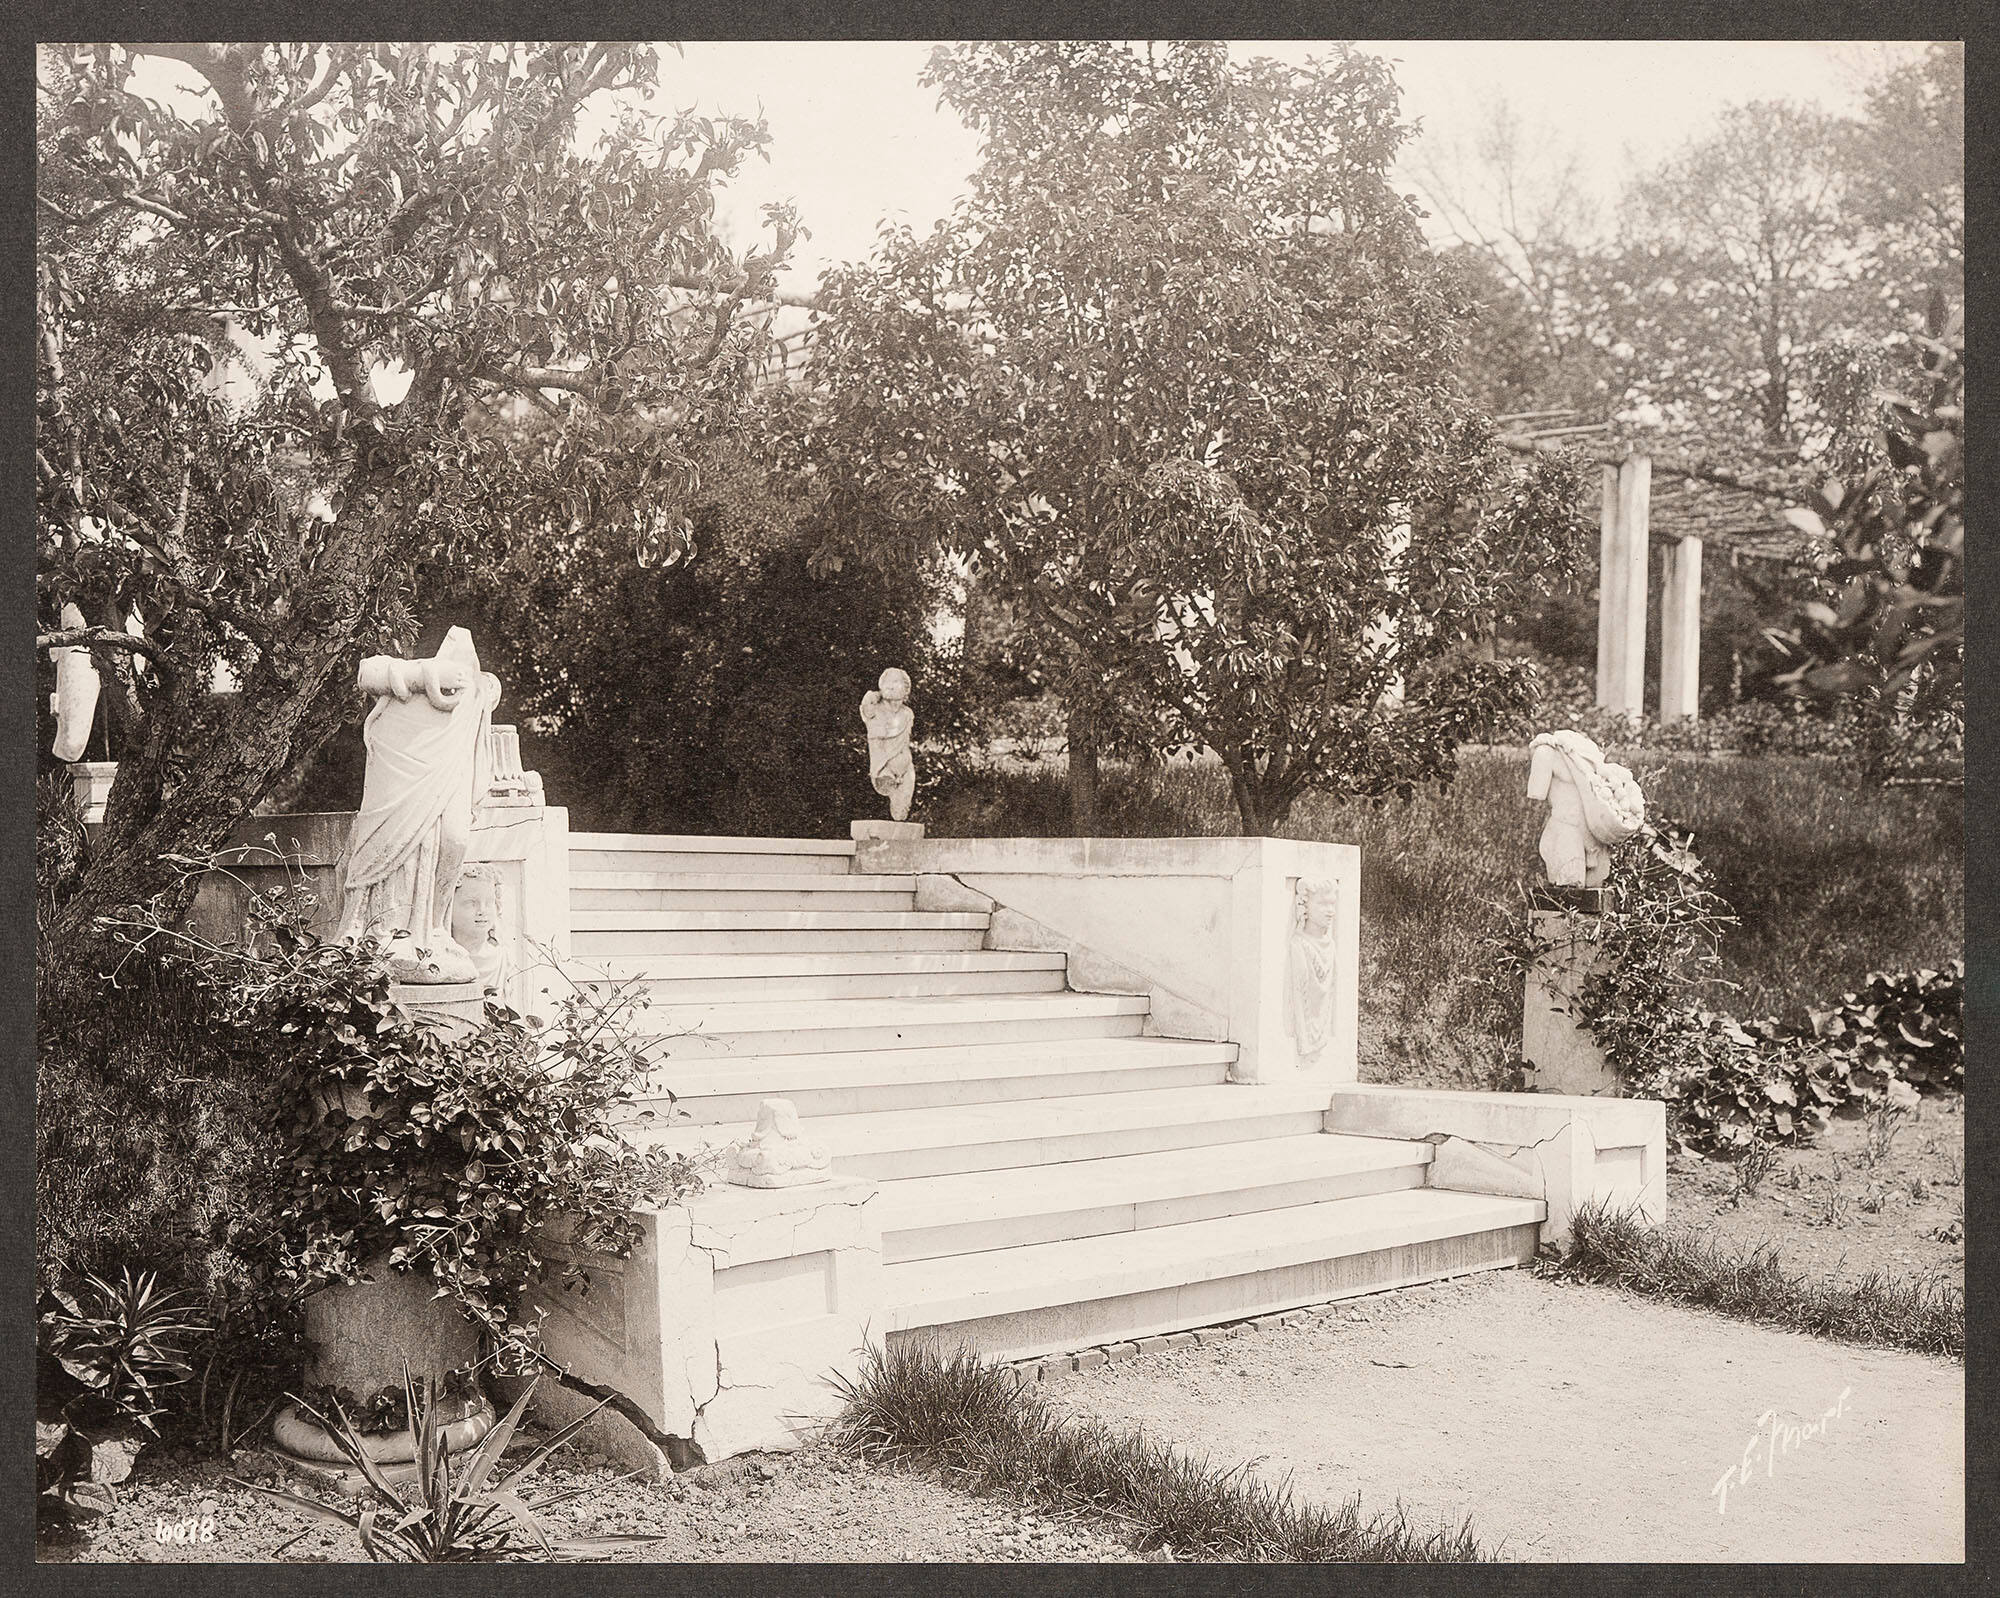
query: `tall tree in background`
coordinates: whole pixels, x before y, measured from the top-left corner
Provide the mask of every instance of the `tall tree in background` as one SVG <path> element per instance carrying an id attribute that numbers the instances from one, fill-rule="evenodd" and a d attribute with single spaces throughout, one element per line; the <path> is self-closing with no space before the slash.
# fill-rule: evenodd
<path id="1" fill-rule="evenodd" d="M 1842 153 L 1849 172 L 1849 206 L 1855 220 L 1873 231 L 1869 243 L 1870 270 L 1889 316 L 1907 324 L 1923 311 L 1933 289 L 1953 305 L 1963 301 L 1965 264 L 1964 47 L 1962 41 L 1929 45 L 1923 59 L 1897 68 L 1869 90 L 1863 117 L 1846 131 Z"/>
<path id="2" fill-rule="evenodd" d="M 417 570 L 510 523 L 625 525 L 639 538 L 675 534 L 711 437 L 729 435 L 763 350 L 733 315 L 743 296 L 765 290 L 794 233 L 789 214 L 774 214 L 775 248 L 735 261 L 711 234 L 712 188 L 766 138 L 760 124 L 653 118 L 629 107 L 594 150 L 574 136 L 584 107 L 651 91 L 658 66 L 649 46 L 170 45 L 64 47 L 45 56 L 39 111 L 38 647 L 87 642 L 105 673 L 120 762 L 103 835 L 53 928 L 66 947 L 85 948 L 100 913 L 177 888 L 171 855 L 202 855 L 352 712 L 355 659 L 414 637 L 407 599 Z M 272 369 L 234 401 L 207 379 L 222 330 L 267 352 Z M 169 58 L 194 75 L 190 111 L 139 98 L 128 82 L 139 55 Z M 549 419 L 525 450 L 507 418 L 526 406 Z M 76 633 L 53 626 L 64 601 L 80 603 L 91 625 Z M 216 662 L 229 666 L 241 692 L 210 694 Z M 328 516 L 303 511 L 316 490 Z"/>
<path id="3" fill-rule="evenodd" d="M 936 539 L 969 556 L 1070 663 L 1073 829 L 1092 830 L 1088 745 L 1078 750 L 1077 723 L 1109 712 L 1150 751 L 1213 748 L 1229 771 L 1245 832 L 1275 832 L 1301 792 L 1379 795 L 1450 773 L 1456 744 L 1526 689 L 1514 667 L 1464 658 L 1485 617 L 1561 566 L 1580 540 L 1575 473 L 1551 461 L 1518 480 L 1449 371 L 1468 307 L 1386 175 L 1407 131 L 1387 64 L 1345 47 L 1302 69 L 1262 59 L 1232 65 L 1222 45 L 1057 44 L 941 47 L 925 77 L 983 140 L 969 199 L 930 236 L 890 232 L 869 266 L 828 276 L 812 375 L 818 426 L 800 431 L 827 496 L 822 514 L 832 546 L 908 547 Z"/>
<path id="4" fill-rule="evenodd" d="M 1631 295 L 1620 316 L 1622 340 L 1639 351 L 1643 376 L 1656 397 L 1669 392 L 1717 432 L 1747 431 L 1773 446 L 1799 441 L 1805 350 L 1855 321 L 1858 310 L 1856 232 L 1844 209 L 1847 175 L 1839 159 L 1840 122 L 1812 108 L 1762 101 L 1725 110 L 1717 129 L 1638 181 L 1628 194 L 1621 226 L 1621 267 Z"/>

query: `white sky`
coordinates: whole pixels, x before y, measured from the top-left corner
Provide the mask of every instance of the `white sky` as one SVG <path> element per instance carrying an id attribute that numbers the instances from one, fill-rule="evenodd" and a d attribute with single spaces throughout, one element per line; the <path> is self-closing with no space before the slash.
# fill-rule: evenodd
<path id="1" fill-rule="evenodd" d="M 916 82 L 931 46 L 915 42 L 687 43 L 682 56 L 662 51 L 662 97 L 674 105 L 768 117 L 771 162 L 751 162 L 721 202 L 718 216 L 737 248 L 753 243 L 766 200 L 796 198 L 813 237 L 797 246 L 784 287 L 808 292 L 823 266 L 865 256 L 885 215 L 924 230 L 947 211 L 977 160 L 974 138 Z M 1629 170 L 1646 167 L 1706 130 L 1723 106 L 1761 98 L 1816 102 L 1829 112 L 1857 111 L 1867 81 L 1924 49 L 1922 44 L 1776 42 L 1364 41 L 1394 62 L 1406 118 L 1421 122 L 1418 145 L 1469 140 L 1486 104 L 1503 96 L 1529 126 L 1545 125 L 1557 144 L 1580 148 L 1602 199 L 1609 204 Z M 1237 54 L 1302 59 L 1324 45 L 1256 40 L 1231 46 Z M 1412 192 L 1420 186 L 1406 168 L 1401 186 Z"/>
<path id="2" fill-rule="evenodd" d="M 922 232 L 947 212 L 977 160 L 975 139 L 916 82 L 931 47 L 920 42 L 694 42 L 661 52 L 661 89 L 654 108 L 767 116 L 772 136 L 769 164 L 752 158 L 719 200 L 717 221 L 738 251 L 760 241 L 764 202 L 796 199 L 812 238 L 800 242 L 780 286 L 808 293 L 827 264 L 866 257 L 882 219 L 905 220 Z M 1650 165 L 1708 128 L 1724 106 L 1760 98 L 1816 102 L 1829 112 L 1854 112 L 1869 81 L 1924 49 L 1922 43 L 1364 40 L 1363 46 L 1393 61 L 1407 119 L 1421 124 L 1398 175 L 1406 192 L 1420 190 L 1414 167 L 1427 151 L 1469 142 L 1488 105 L 1504 97 L 1532 133 L 1544 130 L 1554 147 L 1580 150 L 1597 196 L 1608 206 L 1630 172 Z M 135 90 L 156 95 L 193 80 L 185 68 L 151 57 L 135 73 Z M 1236 53 L 1299 60 L 1326 47 L 1308 42 L 1255 41 L 1231 46 Z"/>

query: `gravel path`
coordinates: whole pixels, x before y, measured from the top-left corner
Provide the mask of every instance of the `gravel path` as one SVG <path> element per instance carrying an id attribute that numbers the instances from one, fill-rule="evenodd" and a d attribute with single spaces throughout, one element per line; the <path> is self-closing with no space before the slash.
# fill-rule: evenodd
<path id="1" fill-rule="evenodd" d="M 1483 1543 L 1511 1560 L 1879 1561 L 1963 1559 L 1963 1368 L 1949 1361 L 1815 1340 L 1591 1286 L 1554 1283 L 1514 1270 L 1351 1301 L 1287 1325 L 1049 1379 L 1044 1390 L 1057 1405 L 1144 1428 L 1198 1454 L 1292 1480 L 1300 1494 L 1338 1502 L 1359 1493 L 1365 1515 L 1401 1506 L 1418 1527 L 1470 1518 Z M 971 1496 L 923 1476 L 866 1468 L 812 1447 L 792 1456 L 735 1460 L 656 1485 L 627 1480 L 591 1455 L 551 1462 L 534 1497 L 589 1481 L 600 1488 L 551 1522 L 558 1534 L 659 1531 L 664 1540 L 621 1561 L 1129 1562 L 1140 1557 L 1114 1529 Z M 222 1482 L 225 1473 L 277 1481 L 252 1450 L 229 1466 L 172 1452 L 150 1456 L 88 1535 L 41 1547 L 43 1559 L 164 1562 L 361 1560 L 357 1539 Z M 1775 1455 L 1760 1441 L 1766 1410 L 1792 1426 L 1838 1405 L 1841 1414 Z M 157 1542 L 160 1520 L 212 1519 L 210 1543 Z M 1749 1469 L 1719 1503 L 1717 1481 L 1747 1458 Z"/>
<path id="2" fill-rule="evenodd" d="M 1953 1561 L 1964 1559 L 1963 1368 L 1952 1361 L 1812 1339 L 1593 1286 L 1555 1283 L 1513 1270 L 1353 1301 L 1292 1325 L 1049 1379 L 1045 1391 L 1061 1405 L 1146 1429 L 1220 1461 L 1245 1462 L 1311 1496 L 1337 1501 L 1361 1493 L 1364 1514 L 1402 1505 L 1419 1527 L 1471 1518 L 1483 1544 L 1514 1560 Z M 1742 1460 L 1766 1410 L 1793 1427 L 1841 1402 L 1845 1410 L 1814 1437 L 1751 1451 L 1748 1478 L 1718 1498 L 1717 1481 Z"/>

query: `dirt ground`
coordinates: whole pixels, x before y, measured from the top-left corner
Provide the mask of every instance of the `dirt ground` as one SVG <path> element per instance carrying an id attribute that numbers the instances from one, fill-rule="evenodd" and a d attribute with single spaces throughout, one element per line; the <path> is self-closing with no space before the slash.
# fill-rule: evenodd
<path id="1" fill-rule="evenodd" d="M 1963 1559 L 1963 1367 L 1946 1360 L 1809 1339 L 1599 1287 L 1546 1281 L 1511 1270 L 1356 1301 L 1288 1326 L 1051 1379 L 1047 1391 L 1062 1405 L 1166 1436 L 1188 1450 L 1290 1480 L 1299 1493 L 1334 1501 L 1360 1494 L 1365 1514 L 1402 1505 L 1416 1526 L 1471 1519 L 1482 1543 L 1514 1561 L 1955 1561 Z M 1819 1435 L 1748 1447 L 1772 1426 L 1824 1420 L 1829 1407 L 1842 1410 Z M 1749 1447 L 1749 1478 L 1718 1497 L 1717 1484 Z"/>
<path id="2" fill-rule="evenodd" d="M 1140 1559 L 1123 1538 L 1098 1525 L 1031 1512 L 997 1498 L 976 1498 L 924 1477 L 854 1465 L 817 1446 L 789 1456 L 752 1456 L 685 1473 L 666 1485 L 619 1479 L 619 1471 L 590 1456 L 555 1459 L 529 1484 L 529 1502 L 588 1483 L 597 1490 L 552 1513 L 547 1524 L 555 1537 L 654 1531 L 662 1540 L 615 1556 L 616 1562 L 1114 1562 Z M 229 1562 L 320 1563 L 366 1560 L 355 1533 L 309 1521 L 304 1515 L 222 1481 L 230 1473 L 271 1485 L 281 1479 L 252 1450 L 227 1467 L 194 1458 L 143 1459 L 133 1479 L 119 1489 L 119 1504 L 82 1534 L 38 1545 L 43 1561 L 188 1563 Z M 198 1536 L 204 1516 L 213 1524 L 212 1542 L 174 1543 L 156 1539 L 160 1521 L 195 1521 Z"/>
<path id="3" fill-rule="evenodd" d="M 1891 1279 L 1933 1274 L 1962 1288 L 1964 1280 L 1964 1172 L 1965 1126 L 1962 1094 L 1926 1097 L 1894 1134 L 1886 1152 L 1871 1160 L 1867 1118 L 1836 1118 L 1814 1147 L 1777 1150 L 1775 1165 L 1753 1194 L 1742 1192 L 1743 1167 L 1730 1161 L 1669 1159 L 1669 1220 L 1697 1225 L 1722 1245 L 1744 1250 L 1769 1241 L 1792 1269 L 1855 1278 L 1874 1270 Z"/>

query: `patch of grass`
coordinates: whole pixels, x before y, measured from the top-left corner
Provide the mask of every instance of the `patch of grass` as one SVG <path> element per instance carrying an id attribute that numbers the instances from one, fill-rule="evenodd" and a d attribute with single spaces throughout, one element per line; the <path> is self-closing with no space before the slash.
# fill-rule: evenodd
<path id="1" fill-rule="evenodd" d="M 1559 1262 L 1537 1262 L 1544 1273 L 1613 1285 L 1750 1320 L 1843 1341 L 1889 1346 L 1963 1359 L 1965 1338 L 1963 1294 L 1948 1283 L 1930 1277 L 1895 1283 L 1873 1272 L 1854 1283 L 1788 1271 L 1771 1245 L 1761 1245 L 1746 1253 L 1734 1252 L 1688 1229 L 1649 1226 L 1630 1214 L 1596 1204 L 1577 1211 L 1572 1222 L 1572 1245 Z"/>
<path id="2" fill-rule="evenodd" d="M 1012 1372 L 959 1348 L 946 1353 L 934 1341 L 919 1339 L 873 1351 L 858 1381 L 842 1383 L 846 1404 L 830 1434 L 837 1448 L 872 1461 L 928 1467 L 974 1492 L 1008 1491 L 1057 1510 L 1092 1512 L 1124 1523 L 1149 1547 L 1167 1544 L 1180 1557 L 1214 1560 L 1308 1562 L 1448 1562 L 1486 1559 L 1467 1523 L 1425 1535 L 1412 1531 L 1402 1511 L 1362 1520 L 1358 1498 L 1334 1508 L 1297 1500 L 1287 1482 L 1273 1485 L 1251 1474 L 1246 1465 L 1225 1471 L 1137 1431 L 1116 1431 L 1095 1418 L 1057 1417 L 1038 1392 L 1015 1386 Z"/>

